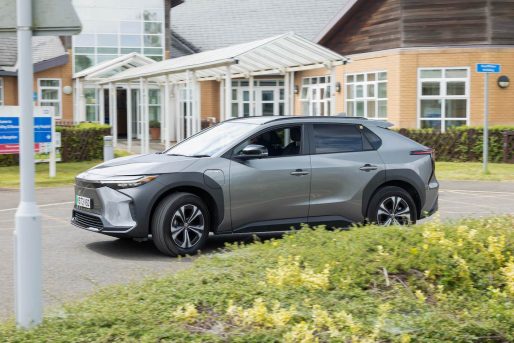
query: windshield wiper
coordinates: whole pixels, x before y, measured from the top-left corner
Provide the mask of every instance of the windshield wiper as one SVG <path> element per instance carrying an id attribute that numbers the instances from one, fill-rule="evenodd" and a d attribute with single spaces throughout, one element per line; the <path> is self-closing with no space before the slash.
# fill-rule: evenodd
<path id="1" fill-rule="evenodd" d="M 204 154 L 202 155 L 203 154 L 200 154 L 196 155 L 192 155 L 187 157 L 201 158 L 208 157 L 212 157 L 209 155 Z"/>
<path id="2" fill-rule="evenodd" d="M 169 153 L 165 155 L 172 156 L 185 156 L 187 155 L 180 154 L 176 154 L 170 153 L 172 154 Z"/>

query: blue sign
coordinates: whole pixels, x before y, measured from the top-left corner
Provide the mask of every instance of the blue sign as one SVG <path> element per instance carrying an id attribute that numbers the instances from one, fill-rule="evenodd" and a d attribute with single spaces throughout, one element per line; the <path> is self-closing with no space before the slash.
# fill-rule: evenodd
<path id="1" fill-rule="evenodd" d="M 0 117 L 0 144 L 19 144 L 19 117 Z M 52 140 L 52 132 L 51 117 L 34 117 L 34 133 L 35 143 L 50 143 Z"/>
<path id="2" fill-rule="evenodd" d="M 500 73 L 501 71 L 501 65 L 499 64 L 477 64 L 476 67 L 476 72 L 479 73 Z"/>

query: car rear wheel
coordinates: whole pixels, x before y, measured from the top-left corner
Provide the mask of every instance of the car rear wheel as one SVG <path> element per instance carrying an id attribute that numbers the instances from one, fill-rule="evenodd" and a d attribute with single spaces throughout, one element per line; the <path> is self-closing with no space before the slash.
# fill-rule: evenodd
<path id="1" fill-rule="evenodd" d="M 386 186 L 386 187 L 379 189 L 372 199 L 368 211 L 368 220 L 373 223 L 383 226 L 398 225 L 407 225 L 416 223 L 417 213 L 415 204 L 410 194 L 402 188 L 394 186 Z"/>
<path id="2" fill-rule="evenodd" d="M 172 256 L 192 254 L 198 251 L 205 243 L 208 237 L 210 228 L 209 213 L 208 209 L 203 200 L 194 194 L 186 193 L 174 193 L 161 201 L 154 212 L 152 220 L 152 235 L 155 246 L 163 253 Z"/>

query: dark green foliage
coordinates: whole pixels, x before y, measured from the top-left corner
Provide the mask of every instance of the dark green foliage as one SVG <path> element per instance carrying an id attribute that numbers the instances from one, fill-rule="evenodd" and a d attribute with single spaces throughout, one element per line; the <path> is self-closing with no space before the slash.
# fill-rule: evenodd
<path id="1" fill-rule="evenodd" d="M 57 127 L 57 131 L 61 132 L 61 136 L 62 146 L 61 150 L 62 162 L 76 162 L 103 159 L 103 137 L 109 135 L 110 135 L 110 127 L 111 126 L 91 123 L 82 123 L 78 125 L 70 127 Z"/>

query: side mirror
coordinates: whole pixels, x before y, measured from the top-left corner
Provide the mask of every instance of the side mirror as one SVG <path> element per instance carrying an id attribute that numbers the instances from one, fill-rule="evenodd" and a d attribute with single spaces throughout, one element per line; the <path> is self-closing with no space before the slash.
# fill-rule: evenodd
<path id="1" fill-rule="evenodd" d="M 237 158 L 245 160 L 262 158 L 267 157 L 268 157 L 268 151 L 266 147 L 261 145 L 251 144 L 247 146 L 241 151 L 241 154 L 237 156 Z"/>

